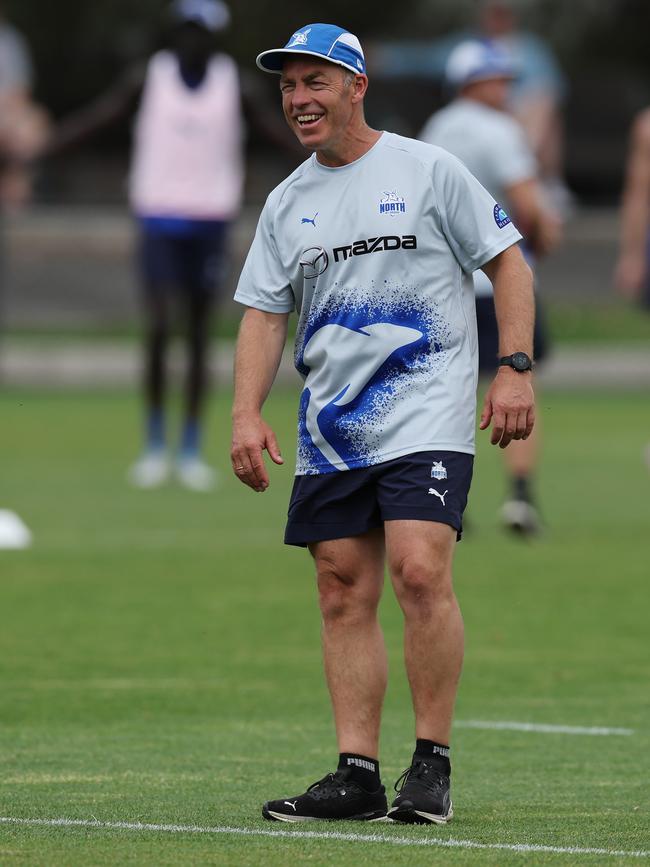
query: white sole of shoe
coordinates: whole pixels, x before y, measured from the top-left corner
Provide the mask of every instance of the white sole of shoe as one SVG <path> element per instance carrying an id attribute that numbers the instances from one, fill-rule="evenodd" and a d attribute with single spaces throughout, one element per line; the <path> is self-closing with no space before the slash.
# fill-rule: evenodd
<path id="1" fill-rule="evenodd" d="M 295 816 L 284 814 L 269 810 L 263 814 L 265 818 L 288 823 L 328 821 L 328 820 L 315 817 L 303 816 Z M 386 815 L 375 818 L 367 819 L 360 817 L 351 818 L 337 821 L 354 821 L 381 822 L 385 822 L 389 821 L 388 817 Z"/>
<path id="2" fill-rule="evenodd" d="M 389 810 L 387 816 L 389 820 L 401 824 L 435 824 L 444 825 L 453 819 L 453 805 L 450 805 L 449 813 L 445 816 L 433 814 L 418 810 L 412 809 L 402 813 L 403 818 L 399 818 L 400 814 L 400 807 L 393 810 Z"/>

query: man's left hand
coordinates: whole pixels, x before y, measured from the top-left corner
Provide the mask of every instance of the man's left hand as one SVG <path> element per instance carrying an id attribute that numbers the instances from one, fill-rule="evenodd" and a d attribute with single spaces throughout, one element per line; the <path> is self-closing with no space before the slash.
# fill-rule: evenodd
<path id="1" fill-rule="evenodd" d="M 491 444 L 505 448 L 512 440 L 527 439 L 533 429 L 535 418 L 534 393 L 532 385 L 532 374 L 528 372 L 521 373 L 503 365 L 498 371 L 485 397 L 479 428 L 484 431 L 492 422 Z"/>

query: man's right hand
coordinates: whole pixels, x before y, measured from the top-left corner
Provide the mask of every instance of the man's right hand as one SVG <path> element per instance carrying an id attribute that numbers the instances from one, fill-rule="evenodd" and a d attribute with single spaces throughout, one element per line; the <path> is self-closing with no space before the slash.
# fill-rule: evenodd
<path id="1" fill-rule="evenodd" d="M 279 465 L 284 463 L 276 437 L 273 431 L 259 415 L 240 415 L 233 417 L 233 425 L 231 455 L 232 470 L 240 481 L 258 492 L 263 492 L 269 487 L 269 478 L 262 453 L 266 449 L 273 462 Z"/>

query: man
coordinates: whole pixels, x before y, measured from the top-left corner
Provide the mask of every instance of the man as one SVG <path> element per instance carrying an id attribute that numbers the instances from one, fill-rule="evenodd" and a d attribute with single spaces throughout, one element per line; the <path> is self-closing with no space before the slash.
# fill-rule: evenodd
<path id="1" fill-rule="evenodd" d="M 261 53 L 257 65 L 278 74 L 286 122 L 312 156 L 269 195 L 234 297 L 246 306 L 236 349 L 231 466 L 241 481 L 260 493 L 269 487 L 263 449 L 275 463 L 283 463 L 275 434 L 260 414 L 280 363 L 290 311 L 299 311 L 295 364 L 305 381 L 298 418 L 298 460 L 284 542 L 308 547 L 316 566 L 326 678 L 332 701 L 339 752 L 339 767 L 298 796 L 266 802 L 265 818 L 291 822 L 314 819 L 392 819 L 413 823 L 445 823 L 453 816 L 450 795 L 450 729 L 463 652 L 463 624 L 452 587 L 451 562 L 471 479 L 475 417 L 476 331 L 470 271 L 482 266 L 494 282 L 503 356 L 514 354 L 513 366 L 502 366 L 487 394 L 480 426 L 493 424 L 491 441 L 502 446 L 530 434 L 535 418 L 529 364 L 518 364 L 532 353 L 533 296 L 530 271 L 515 243 L 521 238 L 499 206 L 457 160 L 440 149 L 369 127 L 362 106 L 368 85 L 362 48 L 357 37 L 332 24 L 313 24 L 296 31 L 284 48 Z M 405 658 L 416 718 L 416 750 L 389 811 L 378 763 L 380 718 L 387 677 L 386 653 L 377 615 L 386 561 L 405 620 Z"/>
<path id="2" fill-rule="evenodd" d="M 32 95 L 33 67 L 29 47 L 23 35 L 10 24 L 5 15 L 4 5 L 0 1 L 0 207 L 8 211 L 17 210 L 29 202 L 32 192 L 32 179 L 28 163 L 42 146 L 48 131 L 48 117 L 43 108 L 34 102 Z"/>
<path id="3" fill-rule="evenodd" d="M 193 490 L 209 490 L 214 484 L 214 471 L 200 458 L 202 413 L 205 402 L 210 315 L 223 264 L 227 231 L 240 208 L 243 183 L 243 164 L 239 85 L 236 66 L 229 56 L 214 51 L 213 36 L 228 24 L 229 12 L 219 0 L 185 0 L 174 7 L 177 24 L 173 51 L 158 52 L 150 61 L 136 128 L 131 180 L 131 203 L 141 227 L 141 257 L 149 322 L 147 394 L 148 408 L 146 452 L 131 469 L 131 481 L 142 488 L 163 482 L 169 470 L 165 447 L 164 390 L 164 353 L 168 339 L 170 292 L 181 291 L 187 312 L 189 361 L 184 419 L 176 469 L 179 480 Z"/>
<path id="4" fill-rule="evenodd" d="M 202 458 L 204 414 L 208 388 L 208 352 L 212 314 L 225 267 L 229 229 L 241 206 L 244 176 L 243 95 L 238 70 L 232 58 L 218 49 L 218 39 L 231 20 L 228 8 L 221 0 L 174 0 L 169 9 L 171 28 L 170 48 L 155 53 L 145 66 L 139 64 L 127 70 L 123 78 L 105 94 L 60 124 L 47 151 L 51 154 L 69 148 L 137 109 L 130 181 L 130 201 L 139 229 L 139 262 L 145 322 L 145 442 L 142 454 L 129 471 L 130 481 L 139 488 L 155 488 L 166 482 L 173 471 L 181 484 L 194 491 L 209 491 L 215 484 L 215 472 Z M 169 342 L 179 319 L 185 332 L 188 362 L 184 393 L 183 421 L 173 464 L 168 452 L 166 357 Z M 275 143 L 278 139 L 265 113 L 255 106 L 255 121 Z M 284 126 L 278 123 L 284 136 L 289 137 Z"/>
<path id="5" fill-rule="evenodd" d="M 621 211 L 620 247 L 613 280 L 617 291 L 627 300 L 638 304 L 645 312 L 650 312 L 650 108 L 645 108 L 637 114 L 632 125 L 629 149 L 625 170 L 625 180 Z M 650 470 L 650 442 L 643 449 L 643 460 Z"/>
<path id="6" fill-rule="evenodd" d="M 632 126 L 621 212 L 620 250 L 615 272 L 615 285 L 622 296 L 632 301 L 637 301 L 644 307 L 650 310 L 650 213 L 650 107 L 637 113 Z"/>
<path id="7" fill-rule="evenodd" d="M 525 255 L 530 265 L 536 256 L 548 252 L 557 242 L 560 222 L 546 208 L 537 176 L 537 165 L 520 125 L 507 112 L 510 88 L 514 77 L 514 68 L 509 56 L 493 43 L 470 40 L 459 44 L 450 55 L 446 70 L 446 82 L 454 94 L 452 102 L 429 119 L 419 136 L 421 140 L 441 147 L 458 157 L 487 190 L 503 205 L 525 237 Z M 533 493 L 533 480 L 538 458 L 538 425 L 530 438 L 514 443 L 504 454 L 510 480 L 510 492 L 502 508 L 502 520 L 509 529 L 528 536 L 539 532 L 541 524 Z M 499 335 L 491 282 L 480 270 L 474 276 L 479 340 L 479 367 L 482 374 L 491 376 L 498 362 Z M 534 341 L 535 358 L 538 363 L 544 358 L 547 341 L 539 314 L 536 318 Z"/>

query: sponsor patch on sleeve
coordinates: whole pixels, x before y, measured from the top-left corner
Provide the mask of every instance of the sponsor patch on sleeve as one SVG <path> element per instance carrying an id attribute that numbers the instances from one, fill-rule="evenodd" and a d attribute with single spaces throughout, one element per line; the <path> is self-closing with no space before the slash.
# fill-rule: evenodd
<path id="1" fill-rule="evenodd" d="M 500 229 L 511 223 L 511 221 L 508 215 L 501 205 L 497 203 L 494 207 L 493 211 L 494 219 L 497 225 Z"/>

